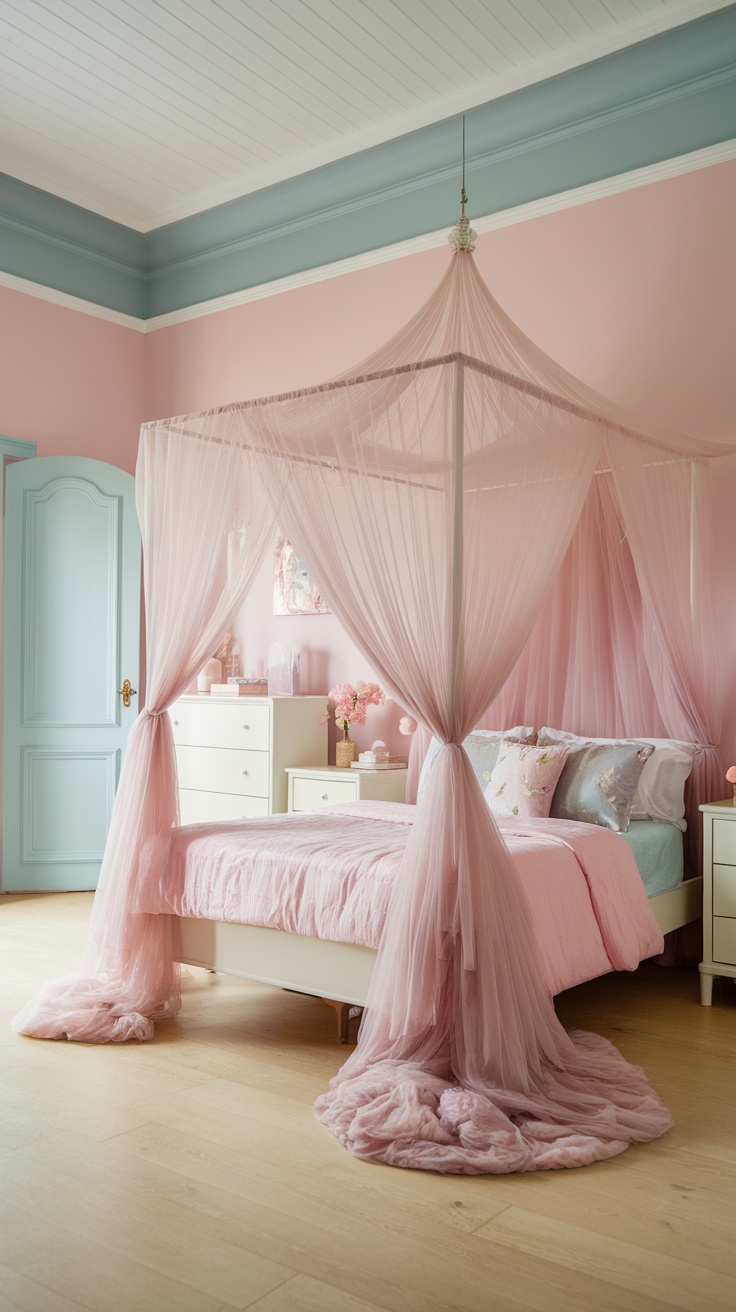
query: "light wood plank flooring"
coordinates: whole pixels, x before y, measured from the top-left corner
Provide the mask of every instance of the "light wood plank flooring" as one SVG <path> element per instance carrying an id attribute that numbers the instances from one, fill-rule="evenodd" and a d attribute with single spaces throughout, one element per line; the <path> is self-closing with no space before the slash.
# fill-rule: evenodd
<path id="1" fill-rule="evenodd" d="M 675 1113 L 678 1128 L 666 1139 L 581 1170 L 514 1177 L 452 1178 L 403 1171 L 354 1161 L 313 1118 L 312 1105 L 346 1055 L 334 1039 L 334 1014 L 319 1001 L 248 983 L 192 971 L 185 988 L 185 1009 L 148 1044 L 99 1047 L 25 1040 L 9 1031 L 8 1019 L 44 980 L 79 967 L 91 899 L 85 894 L 0 897 L 0 1309 L 27 1312 L 227 1312 L 231 1309 L 283 1312 L 651 1312 L 678 1309 L 733 1312 L 736 1300 L 736 987 L 716 980 L 713 1009 L 699 1008 L 697 972 L 642 967 L 635 975 L 610 976 L 569 992 L 557 1004 L 565 1023 L 605 1033 L 632 1061 L 642 1064 Z"/>

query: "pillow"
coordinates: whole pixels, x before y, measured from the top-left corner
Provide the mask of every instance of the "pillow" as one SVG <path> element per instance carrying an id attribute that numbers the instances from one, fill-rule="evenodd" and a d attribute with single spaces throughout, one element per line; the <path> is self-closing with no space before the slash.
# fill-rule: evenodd
<path id="1" fill-rule="evenodd" d="M 534 728 L 530 726 L 517 726 L 506 731 L 475 730 L 464 740 L 463 745 L 468 755 L 482 790 L 486 789 L 502 741 L 531 742 L 534 737 Z M 440 740 L 432 738 L 421 771 L 417 789 L 417 804 L 419 804 L 426 789 L 429 778 L 441 746 Z"/>
<path id="2" fill-rule="evenodd" d="M 631 819 L 646 819 L 671 823 L 684 832 L 688 826 L 685 817 L 685 785 L 692 771 L 697 748 L 695 744 L 675 740 L 648 738 L 640 740 L 655 746 L 654 753 L 647 762 L 640 778 L 631 813 Z"/>
<path id="3" fill-rule="evenodd" d="M 631 819 L 649 819 L 673 824 L 682 831 L 686 830 L 684 788 L 692 770 L 697 749 L 695 744 L 677 740 L 642 737 L 634 739 L 611 739 L 584 737 L 545 727 L 539 731 L 538 742 L 562 742 L 572 745 L 627 743 L 651 744 L 655 749 L 643 769 L 632 804 Z"/>
<path id="4" fill-rule="evenodd" d="M 485 795 L 491 810 L 500 815 L 544 818 L 548 816 L 555 789 L 569 753 L 567 745 L 534 746 L 502 741 Z"/>
<path id="5" fill-rule="evenodd" d="M 550 810 L 551 817 L 594 823 L 616 831 L 628 830 L 634 797 L 644 765 L 656 749 L 649 744 L 613 742 L 577 746 L 568 744 L 569 754 L 559 779 Z"/>
<path id="6" fill-rule="evenodd" d="M 496 763 L 501 745 L 505 742 L 522 743 L 526 744 L 534 741 L 536 731 L 530 726 L 517 726 L 506 731 L 475 730 L 462 742 L 482 790 L 486 788 Z"/>

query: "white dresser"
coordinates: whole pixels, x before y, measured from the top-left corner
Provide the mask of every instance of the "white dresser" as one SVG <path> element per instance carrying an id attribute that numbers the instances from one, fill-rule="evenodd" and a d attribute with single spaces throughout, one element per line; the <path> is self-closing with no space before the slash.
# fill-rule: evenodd
<path id="1" fill-rule="evenodd" d="M 295 812 L 314 811 L 330 805 L 361 800 L 405 801 L 407 769 L 385 770 L 360 770 L 330 766 L 316 766 L 311 762 L 312 768 L 297 767 L 294 763 L 287 770 L 289 780 L 288 793 L 288 811 Z"/>
<path id="2" fill-rule="evenodd" d="M 725 976 L 736 979 L 736 806 L 729 800 L 700 806 L 703 815 L 703 960 L 700 965 L 701 1005 L 711 1005 L 713 976 Z"/>
<path id="3" fill-rule="evenodd" d="M 326 710 L 326 696 L 229 698 L 209 695 L 186 695 L 169 708 L 176 752 L 181 824 L 261 816 L 287 810 L 287 765 L 327 762 L 327 723 L 320 724 L 320 717 Z"/>

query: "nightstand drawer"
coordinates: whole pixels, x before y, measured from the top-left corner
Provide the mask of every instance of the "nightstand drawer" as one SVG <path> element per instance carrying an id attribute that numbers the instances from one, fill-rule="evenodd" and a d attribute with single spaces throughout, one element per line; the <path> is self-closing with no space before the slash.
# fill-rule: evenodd
<path id="1" fill-rule="evenodd" d="M 228 698 L 227 705 L 222 705 L 208 700 L 201 703 L 179 701 L 172 706 L 170 713 L 173 734 L 175 743 L 217 748 L 241 748 L 268 752 L 270 744 L 270 705 L 238 699 L 234 707 Z"/>
<path id="2" fill-rule="evenodd" d="M 713 961 L 736 966 L 736 919 L 717 917 L 713 917 Z"/>
<path id="3" fill-rule="evenodd" d="M 176 750 L 178 780 L 180 789 L 194 788 L 201 791 L 269 797 L 270 756 L 264 752 L 204 747 L 178 746 Z"/>
<path id="4" fill-rule="evenodd" d="M 352 780 L 335 780 L 300 777 L 298 775 L 293 777 L 292 811 L 313 811 L 333 804 L 356 801 L 358 794 L 357 783 Z"/>
<path id="5" fill-rule="evenodd" d="M 713 915 L 723 917 L 736 917 L 736 867 L 717 865 L 713 865 Z"/>
<path id="6" fill-rule="evenodd" d="M 736 818 L 734 821 L 715 818 L 713 822 L 713 863 L 736 865 Z"/>
<path id="7" fill-rule="evenodd" d="M 263 816 L 269 813 L 268 801 L 267 797 L 251 797 L 234 794 L 207 792 L 181 788 L 179 792 L 180 822 L 183 825 L 244 819 Z"/>

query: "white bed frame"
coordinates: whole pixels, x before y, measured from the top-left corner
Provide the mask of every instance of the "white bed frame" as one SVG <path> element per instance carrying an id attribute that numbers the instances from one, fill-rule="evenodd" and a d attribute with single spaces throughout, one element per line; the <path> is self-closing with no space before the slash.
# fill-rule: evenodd
<path id="1" fill-rule="evenodd" d="M 200 919 L 176 917 L 178 937 L 175 941 L 176 959 L 182 963 L 215 972 L 233 975 L 319 997 L 336 1009 L 339 1040 L 347 1043 L 349 1021 L 355 1009 L 364 1007 L 376 956 L 376 949 L 313 938 L 268 928 Z M 650 905 L 664 934 L 700 918 L 702 913 L 702 876 L 685 881 L 677 888 L 650 898 Z"/>

